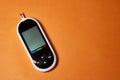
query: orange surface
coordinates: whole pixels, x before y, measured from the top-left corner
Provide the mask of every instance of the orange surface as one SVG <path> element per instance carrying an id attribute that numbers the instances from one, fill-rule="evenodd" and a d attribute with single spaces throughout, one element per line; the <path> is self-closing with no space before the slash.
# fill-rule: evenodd
<path id="1" fill-rule="evenodd" d="M 0 2 L 0 52 L 0 80 L 120 80 L 120 1 L 118 0 L 4 0 Z M 59 60 L 59 61 L 56 67 L 51 71 L 46 73 L 42 73 L 38 71 L 32 66 L 28 57 L 17 35 L 16 30 L 17 23 L 18 23 L 20 19 L 19 14 L 20 12 L 24 12 L 27 17 L 32 17 L 36 18 L 41 22 L 55 49 L 57 53 Z"/>

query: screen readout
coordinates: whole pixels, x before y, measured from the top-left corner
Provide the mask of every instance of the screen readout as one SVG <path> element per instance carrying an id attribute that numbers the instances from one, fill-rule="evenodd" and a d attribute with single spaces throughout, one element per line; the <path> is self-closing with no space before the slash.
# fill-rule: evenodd
<path id="1" fill-rule="evenodd" d="M 34 52 L 42 49 L 42 46 L 46 46 L 45 42 L 42 36 L 37 27 L 38 26 L 35 26 L 23 32 L 22 33 L 24 39 L 28 47 L 32 53 L 36 53 Z"/>

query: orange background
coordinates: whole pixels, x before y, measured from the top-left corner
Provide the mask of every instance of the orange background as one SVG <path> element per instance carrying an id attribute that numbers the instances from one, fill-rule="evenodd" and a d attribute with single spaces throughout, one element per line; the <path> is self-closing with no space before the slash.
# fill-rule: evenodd
<path id="1" fill-rule="evenodd" d="M 118 0 L 5 0 L 0 2 L 0 80 L 120 80 L 120 1 Z M 16 32 L 16 28 L 17 24 L 20 20 L 19 14 L 20 12 L 24 12 L 27 17 L 32 17 L 36 18 L 40 21 L 44 28 L 54 47 L 57 53 L 59 60 L 56 67 L 52 71 L 45 73 L 40 72 L 35 69 L 31 64 L 29 59 L 19 39 Z"/>

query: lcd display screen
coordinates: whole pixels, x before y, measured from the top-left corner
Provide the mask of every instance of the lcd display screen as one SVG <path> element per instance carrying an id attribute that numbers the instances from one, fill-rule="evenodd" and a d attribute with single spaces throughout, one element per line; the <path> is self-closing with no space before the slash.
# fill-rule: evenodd
<path id="1" fill-rule="evenodd" d="M 38 51 L 43 50 L 41 49 L 46 47 L 46 44 L 40 32 L 37 27 L 38 26 L 35 26 L 31 28 L 23 32 L 22 31 L 22 35 L 28 47 L 32 54 L 36 53 Z"/>

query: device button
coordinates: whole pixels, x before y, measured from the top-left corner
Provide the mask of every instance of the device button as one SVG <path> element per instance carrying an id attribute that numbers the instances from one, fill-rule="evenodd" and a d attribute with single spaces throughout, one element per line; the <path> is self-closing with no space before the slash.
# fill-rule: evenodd
<path id="1" fill-rule="evenodd" d="M 50 59 L 54 56 L 50 53 L 49 52 L 47 58 Z"/>
<path id="2" fill-rule="evenodd" d="M 41 59 L 45 58 L 43 57 L 45 56 L 41 56 Z"/>
<path id="3" fill-rule="evenodd" d="M 41 62 L 36 62 L 36 64 L 39 64 Z"/>
<path id="4" fill-rule="evenodd" d="M 48 59 L 52 58 L 51 54 L 50 56 L 49 54 Z"/>
<path id="5" fill-rule="evenodd" d="M 44 63 L 40 60 L 39 61 L 38 60 L 36 64 L 40 66 L 41 65 Z"/>
<path id="6" fill-rule="evenodd" d="M 46 61 L 42 62 L 45 64 L 48 62 Z"/>
<path id="7" fill-rule="evenodd" d="M 42 61 L 43 65 L 46 65 L 48 63 L 47 59 L 43 59 Z"/>

